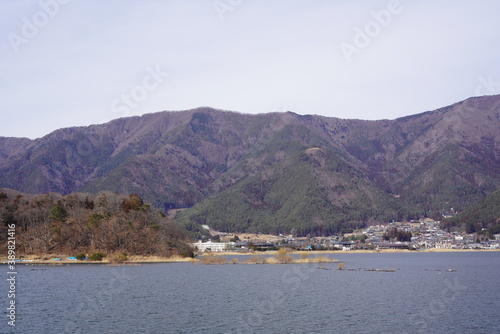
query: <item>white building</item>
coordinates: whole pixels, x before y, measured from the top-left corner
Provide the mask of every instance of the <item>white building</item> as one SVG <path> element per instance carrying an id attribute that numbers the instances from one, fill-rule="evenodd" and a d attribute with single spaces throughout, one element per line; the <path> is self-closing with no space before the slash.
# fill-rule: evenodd
<path id="1" fill-rule="evenodd" d="M 200 251 L 202 252 L 207 251 L 218 252 L 225 251 L 230 247 L 234 246 L 234 242 L 224 243 L 220 242 L 220 243 L 213 242 L 210 240 L 204 243 L 200 240 L 196 243 L 192 243 L 191 246 L 197 248 L 199 252 Z"/>

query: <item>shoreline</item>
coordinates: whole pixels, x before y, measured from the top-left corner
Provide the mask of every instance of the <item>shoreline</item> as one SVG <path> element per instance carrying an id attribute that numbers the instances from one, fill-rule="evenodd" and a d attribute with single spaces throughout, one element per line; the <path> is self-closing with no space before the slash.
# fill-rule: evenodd
<path id="1" fill-rule="evenodd" d="M 191 262 L 193 258 L 174 257 L 144 256 L 130 256 L 127 260 L 118 262 L 107 260 L 106 258 L 101 261 L 81 260 L 62 260 L 44 259 L 40 259 L 41 256 L 32 255 L 27 257 L 24 259 L 16 259 L 15 265 L 27 265 L 25 266 L 33 265 L 46 265 L 57 266 L 62 265 L 85 264 L 94 265 L 92 264 L 107 265 L 137 265 L 145 263 L 174 263 Z M 0 265 L 7 265 L 7 258 L 0 258 Z M 67 258 L 70 256 L 57 256 L 60 258 Z"/>
<path id="2" fill-rule="evenodd" d="M 326 250 L 304 251 L 291 251 L 286 254 L 293 255 L 298 255 L 306 253 L 311 255 L 332 254 L 367 254 L 372 253 L 376 254 L 381 253 L 435 253 L 462 252 L 493 252 L 500 251 L 500 249 L 456 249 L 434 248 L 428 248 L 430 249 L 420 250 L 396 249 L 365 250 Z M 279 252 L 275 250 L 271 250 L 269 251 L 257 251 L 242 253 L 244 252 L 236 252 L 232 251 L 224 252 L 219 252 L 205 253 L 207 254 L 211 254 L 228 256 L 233 255 L 263 255 L 267 254 L 271 255 L 275 255 Z M 204 255 L 204 253 L 200 253 L 199 255 Z"/>
<path id="3" fill-rule="evenodd" d="M 207 255 L 226 256 L 259 256 L 268 255 L 275 256 L 279 251 L 268 251 L 236 252 L 229 252 L 215 252 L 199 253 L 196 258 L 170 257 L 169 258 L 156 256 L 131 256 L 125 261 L 119 262 L 115 262 L 104 259 L 103 261 L 75 260 L 54 260 L 50 259 L 44 260 L 40 259 L 40 256 L 29 256 L 22 260 L 16 259 L 15 265 L 49 265 L 86 264 L 117 265 L 135 265 L 151 263 L 197 263 L 200 257 Z M 335 250 L 313 251 L 292 251 L 287 254 L 292 255 L 298 255 L 302 254 L 319 255 L 360 254 L 408 253 L 445 253 L 458 252 L 462 253 L 471 252 L 498 252 L 500 249 L 455 249 L 431 248 L 423 250 L 403 250 L 393 249 L 371 250 Z M 7 264 L 7 258 L 0 258 L 0 264 Z M 68 256 L 62 256 L 63 258 Z"/>

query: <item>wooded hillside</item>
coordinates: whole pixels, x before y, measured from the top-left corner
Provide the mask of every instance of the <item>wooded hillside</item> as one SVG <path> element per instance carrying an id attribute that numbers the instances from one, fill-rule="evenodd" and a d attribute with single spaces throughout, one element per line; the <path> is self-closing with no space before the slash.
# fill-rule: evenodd
<path id="1" fill-rule="evenodd" d="M 181 225 L 174 223 L 171 219 L 142 201 L 138 195 L 134 194 L 128 196 L 107 192 L 102 192 L 95 195 L 79 193 L 71 194 L 64 196 L 52 193 L 41 195 L 24 194 L 7 189 L 0 189 L 0 220 L 1 224 L 0 245 L 6 241 L 8 224 L 16 224 L 16 249 L 22 254 L 49 254 L 53 253 L 68 254 L 101 252 L 106 253 L 121 252 L 133 255 L 150 255 L 169 256 L 178 254 L 183 255 L 190 255 L 190 247 L 185 243 L 189 240 L 187 231 Z"/>

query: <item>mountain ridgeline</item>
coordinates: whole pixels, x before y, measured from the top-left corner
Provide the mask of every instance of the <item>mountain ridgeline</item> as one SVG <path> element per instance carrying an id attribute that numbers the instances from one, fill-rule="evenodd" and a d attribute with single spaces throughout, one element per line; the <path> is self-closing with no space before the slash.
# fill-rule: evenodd
<path id="1" fill-rule="evenodd" d="M 200 224 L 206 224 L 215 229 L 230 232 L 292 233 L 297 235 L 334 233 L 373 222 L 413 218 L 419 216 L 439 216 L 450 209 L 463 210 L 500 188 L 500 95 L 469 99 L 441 109 L 394 120 L 369 121 L 340 119 L 313 115 L 300 116 L 291 112 L 250 115 L 205 108 L 176 112 L 163 112 L 119 119 L 100 125 L 60 129 L 40 139 L 0 138 L 0 186 L 30 193 L 59 193 L 112 191 L 120 193 L 137 193 L 146 201 L 164 210 L 184 208 L 176 217 L 192 230 L 197 230 Z"/>

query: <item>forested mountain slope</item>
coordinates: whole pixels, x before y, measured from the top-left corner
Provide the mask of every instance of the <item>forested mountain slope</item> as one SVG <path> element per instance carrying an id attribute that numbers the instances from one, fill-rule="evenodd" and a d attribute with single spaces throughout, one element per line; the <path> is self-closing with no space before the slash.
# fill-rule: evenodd
<path id="1" fill-rule="evenodd" d="M 470 99 L 441 109 L 394 120 L 367 121 L 339 119 L 313 115 L 302 116 L 290 112 L 251 115 L 205 108 L 176 112 L 162 112 L 114 120 L 107 124 L 61 129 L 39 139 L 0 138 L 0 186 L 32 193 L 56 192 L 63 194 L 79 191 L 96 193 L 102 190 L 138 194 L 147 201 L 162 209 L 189 208 L 180 217 L 187 224 L 207 223 L 221 229 L 234 231 L 289 232 L 293 227 L 301 233 L 329 233 L 370 221 L 409 218 L 419 215 L 436 215 L 453 207 L 459 210 L 471 205 L 500 188 L 500 96 L 488 96 Z"/>

